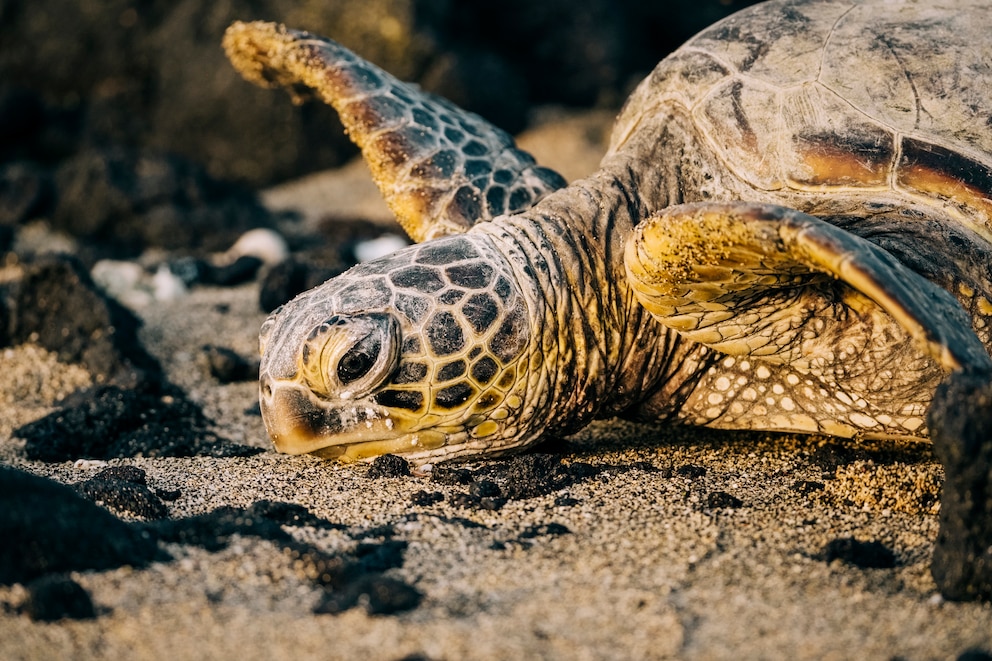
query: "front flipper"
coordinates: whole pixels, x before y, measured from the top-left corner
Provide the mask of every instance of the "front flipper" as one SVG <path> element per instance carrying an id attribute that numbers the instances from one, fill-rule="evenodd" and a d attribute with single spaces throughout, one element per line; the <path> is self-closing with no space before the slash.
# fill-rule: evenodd
<path id="1" fill-rule="evenodd" d="M 992 360 L 972 330 L 969 317 L 952 296 L 902 264 L 888 252 L 866 240 L 812 216 L 779 206 L 742 203 L 700 203 L 672 207 L 640 224 L 626 246 L 625 262 L 628 278 L 639 301 L 663 324 L 688 338 L 733 356 L 749 355 L 793 367 L 802 372 L 836 369 L 845 357 L 834 354 L 833 337 L 855 337 L 864 333 L 866 343 L 886 330 L 883 309 L 921 348 L 947 371 L 968 368 L 992 370 Z"/>
<path id="2" fill-rule="evenodd" d="M 223 44 L 229 60 L 246 79 L 264 87 L 284 87 L 297 103 L 314 96 L 336 108 L 352 141 L 360 147 L 379 188 L 396 217 L 413 240 L 418 242 L 444 235 L 462 232 L 478 222 L 529 208 L 543 196 L 567 185 L 564 179 L 554 171 L 537 165 L 529 154 L 516 148 L 510 136 L 478 116 L 400 81 L 331 40 L 266 22 L 235 23 L 228 28 Z"/>

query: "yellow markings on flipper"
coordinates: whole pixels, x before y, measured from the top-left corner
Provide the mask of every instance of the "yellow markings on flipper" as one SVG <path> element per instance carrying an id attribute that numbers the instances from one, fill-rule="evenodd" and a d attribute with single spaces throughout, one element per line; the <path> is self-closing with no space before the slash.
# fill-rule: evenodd
<path id="1" fill-rule="evenodd" d="M 984 297 L 979 297 L 977 301 L 977 308 L 979 313 L 985 316 L 992 316 L 992 303 L 988 302 L 990 301 Z"/>
<path id="2" fill-rule="evenodd" d="M 873 243 L 819 219 L 790 209 L 771 205 L 708 202 L 671 207 L 637 227 L 625 250 L 625 262 L 629 280 L 639 301 L 665 325 L 697 341 L 726 351 L 719 343 L 738 340 L 743 325 L 745 334 L 757 338 L 767 330 L 777 333 L 806 326 L 815 316 L 809 306 L 815 305 L 842 324 L 844 320 L 829 309 L 838 303 L 883 325 L 885 319 L 874 312 L 876 305 L 911 336 L 923 352 L 933 358 L 946 370 L 976 367 L 992 369 L 992 360 L 971 328 L 970 318 L 949 294 L 902 264 L 894 256 Z M 781 354 L 784 360 L 799 359 L 799 336 L 793 335 L 779 340 L 754 342 L 751 351 L 757 355 Z M 739 317 L 757 305 L 768 305 L 766 315 L 744 326 Z M 830 277 L 843 281 L 850 289 L 824 286 Z M 721 269 L 728 268 L 748 276 L 729 279 Z M 707 281 L 700 273 L 720 273 L 720 281 Z M 707 318 L 707 311 L 726 310 L 731 314 Z M 979 300 L 975 306 L 992 312 L 992 304 Z M 833 332 L 845 332 L 839 325 Z M 734 279 L 743 284 L 729 285 Z"/>
<path id="3" fill-rule="evenodd" d="M 490 420 L 482 423 L 472 429 L 470 433 L 471 436 L 477 438 L 489 436 L 495 433 L 499 430 L 499 424 L 494 421 Z"/>

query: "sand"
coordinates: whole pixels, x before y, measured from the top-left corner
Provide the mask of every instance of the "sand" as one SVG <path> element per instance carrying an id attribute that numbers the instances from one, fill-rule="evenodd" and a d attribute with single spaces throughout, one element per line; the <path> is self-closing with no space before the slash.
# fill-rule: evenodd
<path id="1" fill-rule="evenodd" d="M 946 602 L 937 593 L 927 565 L 938 527 L 935 498 L 942 472 L 926 444 L 843 443 L 840 461 L 823 449 L 839 442 L 823 438 L 711 432 L 604 420 L 553 448 L 566 463 L 586 462 L 604 470 L 559 492 L 508 503 L 497 511 L 459 506 L 451 497 L 467 490 L 417 477 L 368 479 L 368 466 L 343 466 L 307 456 L 291 457 L 272 452 L 255 408 L 255 383 L 218 384 L 198 360 L 198 346 L 212 342 L 251 356 L 263 314 L 257 310 L 258 284 L 232 288 L 198 288 L 182 299 L 137 310 L 145 323 L 140 339 L 163 364 L 170 379 L 201 404 L 224 437 L 267 450 L 249 458 L 128 458 L 108 463 L 142 467 L 152 488 L 181 491 L 169 509 L 176 518 L 266 499 L 296 503 L 346 529 L 287 528 L 295 537 L 332 554 L 381 537 L 383 529 L 408 544 L 402 566 L 386 572 L 423 592 L 420 606 L 401 614 L 372 616 L 360 607 L 335 615 L 312 613 L 322 593 L 275 543 L 243 536 L 219 552 L 170 543 L 173 560 L 143 568 L 73 573 L 100 610 L 97 619 L 40 624 L 15 611 L 26 595 L 22 586 L 0 588 L 0 657 L 7 659 L 384 659 L 854 659 L 948 659 L 970 650 L 992 651 L 992 606 Z M 88 381 L 84 370 L 60 364 L 38 347 L 22 346 L 0 352 L 1 462 L 70 483 L 87 479 L 105 465 L 99 462 L 27 462 L 11 429 L 48 411 L 57 397 Z M 849 537 L 881 543 L 896 555 L 892 568 L 866 568 L 821 555 L 829 541 Z M 545 129 L 552 164 L 556 146 L 588 135 L 593 154 L 602 136 L 588 127 L 560 135 L 567 118 Z M 443 493 L 444 502 L 414 506 L 410 497 L 422 490 Z M 302 187 L 286 199 L 306 200 Z"/>

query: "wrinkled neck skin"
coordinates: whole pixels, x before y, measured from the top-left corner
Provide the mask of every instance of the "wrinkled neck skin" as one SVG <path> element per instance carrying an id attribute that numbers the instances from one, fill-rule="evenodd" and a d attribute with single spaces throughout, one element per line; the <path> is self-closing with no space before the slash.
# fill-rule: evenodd
<path id="1" fill-rule="evenodd" d="M 624 245 L 636 224 L 654 210 L 667 206 L 667 195 L 660 181 L 644 181 L 654 175 L 635 174 L 635 165 L 622 156 L 612 156 L 594 176 L 551 195 L 530 210 L 495 222 L 481 224 L 472 230 L 488 235 L 514 268 L 529 303 L 533 337 L 526 398 L 532 408 L 524 413 L 532 434 L 550 436 L 574 432 L 595 418 L 616 416 L 661 419 L 676 413 L 680 393 L 698 370 L 701 346 L 683 341 L 677 334 L 662 327 L 638 304 L 626 283 L 623 261 Z M 657 402 L 659 391 L 671 392 L 670 404 L 643 406 L 647 397 Z M 655 193 L 649 199 L 636 191 Z"/>

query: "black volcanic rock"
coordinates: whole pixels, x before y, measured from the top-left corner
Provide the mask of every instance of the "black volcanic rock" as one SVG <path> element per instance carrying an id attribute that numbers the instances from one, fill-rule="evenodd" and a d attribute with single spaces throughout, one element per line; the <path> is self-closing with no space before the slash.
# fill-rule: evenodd
<path id="1" fill-rule="evenodd" d="M 157 378 L 161 373 L 160 365 L 145 350 L 136 336 L 141 322 L 128 310 L 101 292 L 78 261 L 68 256 L 45 255 L 32 260 L 6 267 L 6 276 L 0 283 L 0 346 L 12 346 L 30 341 L 58 354 L 61 361 L 83 365 L 98 382 L 132 385 L 148 377 Z"/>
<path id="2" fill-rule="evenodd" d="M 0 466 L 0 548 L 0 584 L 25 583 L 47 574 L 83 570 L 103 570 L 125 565 L 141 567 L 163 556 L 159 551 L 153 534 L 130 526 L 105 510 L 80 496 L 71 487 L 9 467 Z"/>
<path id="3" fill-rule="evenodd" d="M 957 600 L 992 599 L 992 373 L 954 373 L 937 389 L 928 417 L 934 451 L 944 467 L 945 479 L 940 498 L 940 530 L 935 547 L 931 570 L 941 592 L 946 598 Z"/>

